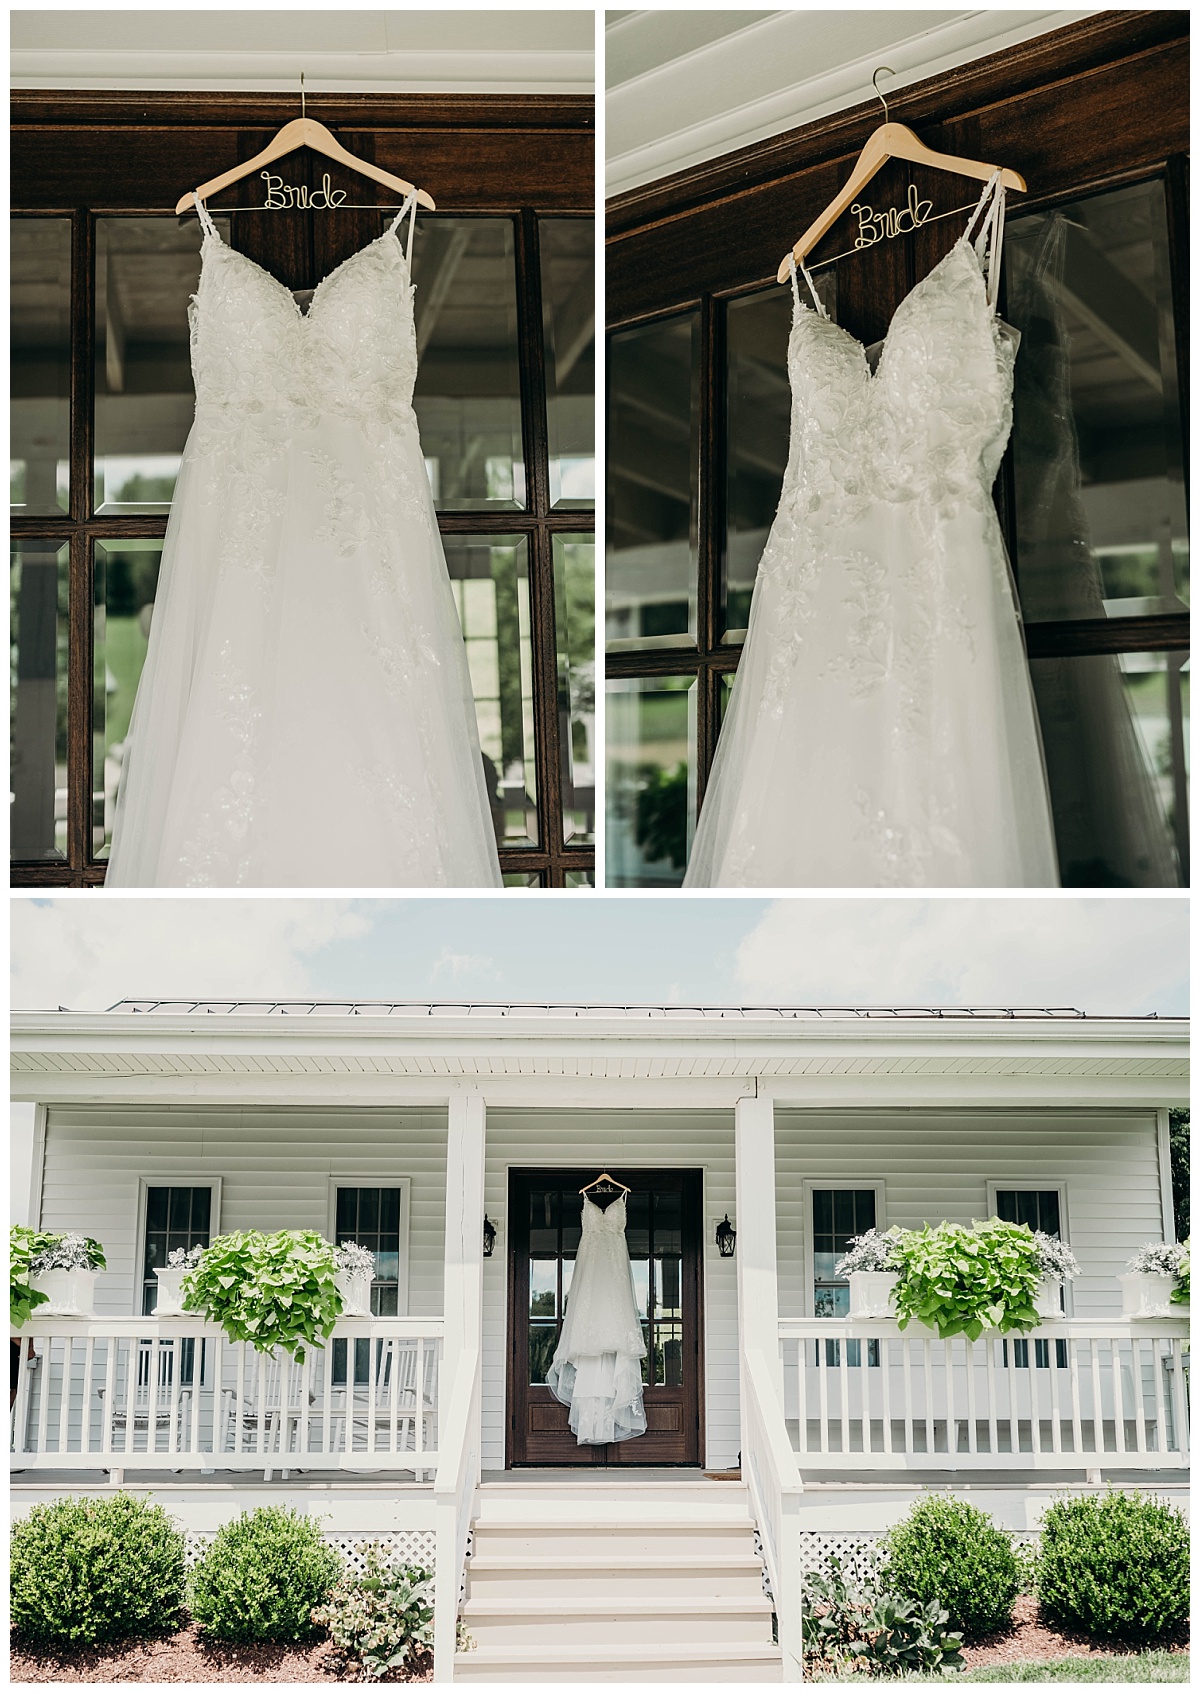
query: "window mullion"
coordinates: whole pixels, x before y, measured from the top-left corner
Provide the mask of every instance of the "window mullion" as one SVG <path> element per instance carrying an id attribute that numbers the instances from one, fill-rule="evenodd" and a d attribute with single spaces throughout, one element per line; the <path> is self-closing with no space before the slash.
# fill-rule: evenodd
<path id="1" fill-rule="evenodd" d="M 80 873 L 90 862 L 91 769 L 92 609 L 93 579 L 90 537 L 81 528 L 75 528 L 70 542 L 68 603 L 67 752 L 67 861 L 72 870 Z M 91 509 L 92 491 L 95 221 L 87 209 L 77 209 L 72 216 L 71 294 L 72 346 L 70 390 L 71 426 L 69 510 L 73 524 L 82 525 Z"/>

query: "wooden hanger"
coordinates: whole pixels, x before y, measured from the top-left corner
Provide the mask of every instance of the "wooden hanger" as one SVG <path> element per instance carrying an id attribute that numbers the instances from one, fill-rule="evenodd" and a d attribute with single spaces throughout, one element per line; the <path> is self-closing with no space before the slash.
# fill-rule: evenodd
<path id="1" fill-rule="evenodd" d="M 631 1189 L 618 1181 L 612 1175 L 605 1171 L 578 1191 L 584 1196 L 593 1188 L 606 1181 L 618 1188 L 624 1193 L 629 1194 Z"/>
<path id="2" fill-rule="evenodd" d="M 881 73 L 893 74 L 888 67 L 879 67 L 871 80 L 884 107 L 885 121 L 868 137 L 846 185 L 794 245 L 779 267 L 776 279 L 781 283 L 788 281 L 792 260 L 799 266 L 873 177 L 889 159 L 900 159 L 986 182 L 1001 167 L 930 149 L 905 125 L 888 121 L 886 101 L 878 89 L 876 79 Z M 1001 174 L 1002 185 L 1024 192 L 1028 189 L 1025 179 L 1014 170 L 1003 168 Z"/>
<path id="3" fill-rule="evenodd" d="M 182 196 L 175 208 L 176 216 L 194 205 L 197 197 L 205 201 L 226 187 L 272 163 L 279 158 L 303 146 L 307 147 L 394 191 L 404 199 L 415 192 L 417 204 L 431 211 L 436 209 L 434 200 L 428 193 L 364 160 L 349 153 L 322 123 L 306 118 L 302 75 L 302 117 L 287 122 L 259 154 Z"/>

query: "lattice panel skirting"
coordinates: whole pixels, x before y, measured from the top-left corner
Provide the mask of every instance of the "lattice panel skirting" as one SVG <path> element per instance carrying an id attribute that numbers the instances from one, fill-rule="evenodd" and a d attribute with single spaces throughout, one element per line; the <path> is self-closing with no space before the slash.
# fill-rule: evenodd
<path id="1" fill-rule="evenodd" d="M 802 1531 L 800 1535 L 800 1561 L 803 1574 L 816 1573 L 827 1577 L 832 1573 L 831 1562 L 834 1557 L 838 1558 L 843 1573 L 853 1581 L 865 1582 L 874 1574 L 882 1555 L 882 1533 L 867 1531 L 858 1532 Z M 1014 1544 L 1036 1544 L 1038 1536 L 1035 1530 L 1008 1531 Z"/>
<path id="2" fill-rule="evenodd" d="M 367 1547 L 374 1543 L 386 1550 L 398 1562 L 433 1570 L 435 1560 L 436 1537 L 433 1529 L 399 1530 L 389 1535 L 342 1533 L 331 1533 L 324 1536 L 341 1552 L 347 1572 L 357 1575 L 365 1570 Z M 186 1537 L 185 1559 L 189 1568 L 198 1561 L 214 1537 L 211 1533 L 189 1532 Z"/>

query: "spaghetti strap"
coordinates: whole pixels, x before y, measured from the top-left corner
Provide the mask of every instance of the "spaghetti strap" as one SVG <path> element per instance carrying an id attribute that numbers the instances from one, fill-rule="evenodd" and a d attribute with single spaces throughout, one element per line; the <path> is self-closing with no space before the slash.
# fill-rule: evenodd
<path id="1" fill-rule="evenodd" d="M 801 260 L 799 268 L 803 274 L 813 300 L 816 312 L 823 319 L 828 321 L 828 315 L 817 291 L 811 273 Z M 799 308 L 800 301 L 797 277 L 797 265 L 793 254 L 789 261 L 789 268 L 795 304 Z"/>
<path id="2" fill-rule="evenodd" d="M 406 261 L 411 270 L 412 253 L 415 233 L 416 213 L 416 197 L 417 191 L 415 188 L 406 199 L 389 228 L 389 233 L 398 234 L 400 224 L 407 213 L 411 211 L 411 215 L 406 252 Z"/>
<path id="3" fill-rule="evenodd" d="M 206 236 L 220 240 L 220 236 L 204 202 L 196 191 L 192 195 L 201 226 Z"/>
<path id="4" fill-rule="evenodd" d="M 994 310 L 998 300 L 999 262 L 1003 241 L 1005 210 L 1005 194 L 1001 170 L 996 170 L 988 181 L 964 232 L 963 241 L 970 240 L 979 220 L 979 227 L 974 242 L 976 254 L 982 271 L 986 260 L 986 296 L 989 306 Z M 988 214 L 980 220 L 986 206 Z"/>

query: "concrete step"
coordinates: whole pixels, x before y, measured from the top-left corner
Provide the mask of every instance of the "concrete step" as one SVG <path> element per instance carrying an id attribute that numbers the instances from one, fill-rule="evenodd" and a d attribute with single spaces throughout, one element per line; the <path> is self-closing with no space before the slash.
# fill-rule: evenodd
<path id="1" fill-rule="evenodd" d="M 500 1554 L 478 1544 L 467 1566 L 468 1591 L 473 1598 L 546 1599 L 559 1596 L 610 1599 L 654 1596 L 723 1599 L 762 1596 L 761 1561 L 750 1549 L 722 1551 L 674 1552 L 665 1559 L 660 1548 L 633 1554 L 603 1544 L 552 1556 Z"/>
<path id="2" fill-rule="evenodd" d="M 772 1604 L 764 1596 L 750 1596 L 732 1600 L 662 1596 L 608 1599 L 578 1597 L 534 1600 L 470 1596 L 461 1609 L 462 1622 L 481 1649 L 522 1647 L 532 1655 L 561 1646 L 610 1646 L 615 1638 L 628 1645 L 644 1642 L 662 1647 L 710 1642 L 729 1645 L 747 1642 L 766 1644 L 772 1639 Z"/>
<path id="3" fill-rule="evenodd" d="M 475 1505 L 477 1520 L 483 1523 L 557 1521 L 604 1522 L 665 1521 L 684 1523 L 750 1520 L 747 1490 L 740 1484 L 708 1483 L 631 1484 L 572 1482 L 552 1488 L 546 1485 L 484 1484 L 477 1489 Z"/>
<path id="4" fill-rule="evenodd" d="M 593 1519 L 503 1523 L 474 1519 L 474 1545 L 476 1555 L 554 1557 L 558 1555 L 603 1558 L 619 1555 L 670 1558 L 701 1553 L 716 1555 L 753 1550 L 753 1522 L 748 1518 L 736 1521 L 693 1521 L 623 1522 Z"/>
<path id="5" fill-rule="evenodd" d="M 457 1654 L 454 1663 L 455 1681 L 509 1683 L 577 1682 L 704 1683 L 781 1682 L 782 1662 L 779 1648 L 773 1644 L 740 1643 L 726 1646 L 711 1644 L 669 1647 L 644 1644 L 633 1646 L 596 1645 L 587 1647 L 538 1649 L 535 1653 L 521 1649 L 482 1648 Z"/>

